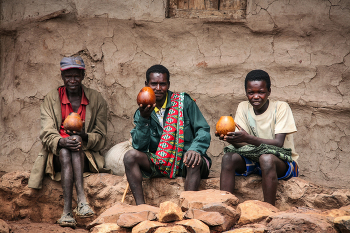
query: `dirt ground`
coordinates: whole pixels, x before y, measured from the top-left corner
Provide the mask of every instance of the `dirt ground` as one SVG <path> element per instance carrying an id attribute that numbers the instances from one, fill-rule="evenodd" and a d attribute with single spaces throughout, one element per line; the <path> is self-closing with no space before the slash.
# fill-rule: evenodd
<path id="1" fill-rule="evenodd" d="M 13 221 L 7 221 L 8 224 L 11 229 L 10 233 L 35 233 L 45 233 L 49 232 L 60 233 L 68 233 L 72 232 L 79 233 L 83 233 L 90 232 L 87 230 L 78 228 L 74 229 L 67 227 L 64 228 L 59 226 L 58 224 L 40 223 L 34 223 L 26 219 L 25 220 Z"/>

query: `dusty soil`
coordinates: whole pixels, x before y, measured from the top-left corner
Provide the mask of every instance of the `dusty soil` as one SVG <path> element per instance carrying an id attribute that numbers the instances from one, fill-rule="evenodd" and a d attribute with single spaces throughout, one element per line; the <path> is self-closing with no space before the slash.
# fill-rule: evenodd
<path id="1" fill-rule="evenodd" d="M 11 233 L 29 233 L 33 232 L 38 233 L 45 233 L 49 232 L 60 233 L 68 233 L 72 232 L 79 233 L 85 233 L 90 231 L 84 229 L 78 228 L 74 229 L 67 227 L 64 228 L 59 226 L 58 224 L 40 223 L 35 223 L 25 219 L 26 220 L 12 221 L 7 221 L 7 222 L 11 229 Z"/>

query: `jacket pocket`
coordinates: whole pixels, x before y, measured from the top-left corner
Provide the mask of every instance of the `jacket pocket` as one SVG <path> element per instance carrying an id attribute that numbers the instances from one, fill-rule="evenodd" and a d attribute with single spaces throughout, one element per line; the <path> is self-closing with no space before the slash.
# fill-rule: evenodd
<path id="1" fill-rule="evenodd" d="M 184 123 L 184 141 L 187 142 L 191 142 L 193 141 L 193 137 L 191 125 L 189 120 L 185 120 Z"/>

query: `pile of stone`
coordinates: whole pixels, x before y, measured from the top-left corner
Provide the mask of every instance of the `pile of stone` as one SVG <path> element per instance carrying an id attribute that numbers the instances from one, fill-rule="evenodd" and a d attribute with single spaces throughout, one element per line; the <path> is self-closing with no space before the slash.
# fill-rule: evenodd
<path id="1" fill-rule="evenodd" d="M 338 209 L 323 211 L 305 207 L 299 208 L 293 208 L 287 211 L 281 211 L 275 207 L 267 203 L 255 200 L 246 201 L 240 204 L 235 196 L 225 191 L 213 190 L 205 190 L 196 192 L 182 192 L 180 198 L 180 206 L 172 202 L 168 201 L 161 203 L 159 208 L 147 205 L 132 206 L 127 204 L 119 203 L 108 209 L 86 227 L 93 233 L 129 232 L 136 233 L 167 232 L 190 233 L 228 232 L 232 233 L 243 232 L 247 233 L 280 232 L 350 232 L 350 206 L 343 207 Z"/>

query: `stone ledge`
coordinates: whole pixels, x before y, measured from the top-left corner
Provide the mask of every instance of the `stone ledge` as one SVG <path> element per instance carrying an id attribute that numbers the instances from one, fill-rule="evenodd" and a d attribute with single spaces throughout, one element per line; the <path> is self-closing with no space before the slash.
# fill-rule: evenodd
<path id="1" fill-rule="evenodd" d="M 42 222 L 53 223 L 60 217 L 63 207 L 63 202 L 62 191 L 60 183 L 53 181 L 49 178 L 45 178 L 43 184 L 43 189 L 39 190 L 28 188 L 27 183 L 30 173 L 18 171 L 5 174 L 0 179 L 0 219 L 9 220 L 22 219 L 27 218 L 35 222 Z M 293 178 L 287 181 L 280 181 L 278 186 L 276 207 L 281 210 L 287 210 L 293 207 L 306 207 L 318 209 L 336 209 L 350 204 L 350 190 L 346 189 L 332 189 L 316 185 L 299 178 Z M 96 213 L 95 217 L 86 219 L 77 219 L 79 225 L 83 226 L 92 221 L 103 212 L 115 204 L 121 201 L 126 186 L 127 178 L 104 173 L 93 174 L 84 179 L 85 190 L 89 202 Z M 143 184 L 146 203 L 158 207 L 161 202 L 170 201 L 180 204 L 180 195 L 184 190 L 184 178 L 171 179 L 161 178 L 144 180 Z M 239 198 L 239 203 L 249 200 L 263 200 L 261 185 L 261 177 L 253 175 L 247 178 L 241 177 L 236 177 L 236 189 L 235 196 Z M 212 178 L 201 181 L 200 189 L 219 189 L 219 178 Z M 130 190 L 125 199 L 126 204 L 134 205 L 135 203 Z M 77 202 L 73 202 L 74 209 Z M 76 199 L 76 195 L 74 191 L 74 199 Z"/>

